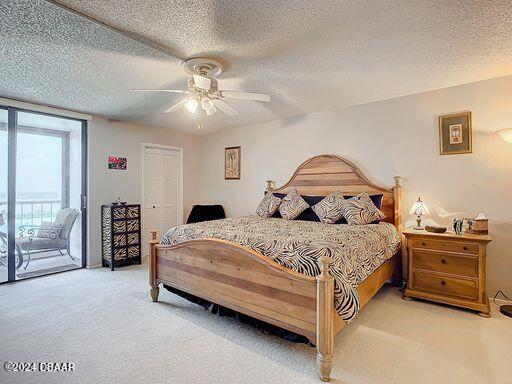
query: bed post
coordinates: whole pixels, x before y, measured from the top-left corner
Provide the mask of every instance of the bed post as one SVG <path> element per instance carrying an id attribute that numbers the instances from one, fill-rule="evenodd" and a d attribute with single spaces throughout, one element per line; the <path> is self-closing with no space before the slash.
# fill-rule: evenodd
<path id="1" fill-rule="evenodd" d="M 334 332 L 333 328 L 334 294 L 334 280 L 329 271 L 331 259 L 326 256 L 321 256 L 318 260 L 321 272 L 317 277 L 317 308 L 316 341 L 318 366 L 320 371 L 321 380 L 325 382 L 329 381 L 332 367 Z"/>
<path id="2" fill-rule="evenodd" d="M 156 245 L 158 244 L 157 235 L 158 231 L 154 230 L 150 230 L 152 238 L 150 242 L 150 249 L 149 272 L 149 284 L 151 288 L 150 290 L 150 294 L 153 302 L 157 302 L 159 293 L 159 289 L 157 281 L 156 257 Z"/>
<path id="3" fill-rule="evenodd" d="M 399 234 L 401 244 L 401 248 L 398 253 L 402 256 L 405 248 L 404 243 L 402 232 L 403 231 L 402 224 L 402 190 L 403 188 L 400 182 L 402 178 L 401 176 L 394 176 L 395 183 L 393 188 L 394 202 L 394 223 L 397 230 Z M 403 282 L 403 268 L 402 261 L 403 257 L 400 257 L 400 261 L 397 263 L 391 278 L 391 283 L 397 286 L 401 286 Z"/>
<path id="4" fill-rule="evenodd" d="M 271 192 L 273 191 L 274 187 L 274 181 L 272 180 L 266 180 L 267 185 L 266 192 L 266 193 Z"/>
<path id="5" fill-rule="evenodd" d="M 394 200 L 394 222 L 395 226 L 399 232 L 401 239 L 402 237 L 402 229 L 403 231 L 402 224 L 402 185 L 400 184 L 401 176 L 394 176 L 395 183 L 393 188 Z"/>

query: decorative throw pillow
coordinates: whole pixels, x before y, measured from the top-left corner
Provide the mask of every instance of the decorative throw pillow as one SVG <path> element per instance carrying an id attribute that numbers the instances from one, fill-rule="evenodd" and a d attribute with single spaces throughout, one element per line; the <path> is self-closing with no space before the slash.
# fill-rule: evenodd
<path id="1" fill-rule="evenodd" d="M 359 225 L 368 224 L 386 218 L 386 217 L 374 204 L 366 192 L 360 194 L 342 202 L 342 214 L 350 225 Z"/>
<path id="2" fill-rule="evenodd" d="M 318 196 L 300 195 L 306 202 L 310 207 L 305 210 L 298 216 L 293 220 L 320 222 L 320 220 L 311 207 L 319 202 L 326 197 L 324 196 Z M 284 198 L 287 194 L 278 193 L 274 193 L 275 197 Z M 282 218 L 282 217 L 278 209 L 272 217 Z"/>
<path id="3" fill-rule="evenodd" d="M 263 218 L 267 218 L 273 215 L 276 211 L 281 203 L 281 199 L 273 195 L 273 193 L 267 193 L 257 207 L 256 214 Z"/>
<path id="4" fill-rule="evenodd" d="M 312 206 L 312 209 L 323 223 L 333 224 L 337 222 L 342 216 L 342 202 L 344 201 L 344 197 L 337 191 L 327 196 L 318 203 Z"/>
<path id="5" fill-rule="evenodd" d="M 290 220 L 294 219 L 310 206 L 307 203 L 301 196 L 295 188 L 283 198 L 281 203 L 279 207 L 279 211 L 281 215 L 284 219 Z"/>
<path id="6" fill-rule="evenodd" d="M 36 236 L 39 238 L 46 238 L 55 239 L 59 237 L 61 232 L 63 228 L 61 225 L 59 225 L 47 222 L 43 222 L 40 227 L 38 231 Z"/>

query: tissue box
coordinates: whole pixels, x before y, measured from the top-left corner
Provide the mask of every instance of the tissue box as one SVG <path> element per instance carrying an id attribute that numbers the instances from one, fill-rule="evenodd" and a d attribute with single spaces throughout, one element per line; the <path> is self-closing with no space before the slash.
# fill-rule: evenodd
<path id="1" fill-rule="evenodd" d="M 471 219 L 467 221 L 469 226 L 466 232 L 473 234 L 479 235 L 483 235 L 488 234 L 488 219 Z"/>

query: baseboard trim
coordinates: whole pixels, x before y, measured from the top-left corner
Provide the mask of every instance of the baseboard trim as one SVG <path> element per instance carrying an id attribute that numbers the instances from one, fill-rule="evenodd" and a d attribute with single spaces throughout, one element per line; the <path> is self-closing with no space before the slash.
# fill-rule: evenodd
<path id="1" fill-rule="evenodd" d="M 99 263 L 97 264 L 86 266 L 87 269 L 95 269 L 100 268 L 103 266 L 101 265 L 103 264 Z"/>

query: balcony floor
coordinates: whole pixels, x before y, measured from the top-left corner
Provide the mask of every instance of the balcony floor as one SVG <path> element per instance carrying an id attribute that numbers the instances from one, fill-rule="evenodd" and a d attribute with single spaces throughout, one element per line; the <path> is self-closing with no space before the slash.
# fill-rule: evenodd
<path id="1" fill-rule="evenodd" d="M 25 270 L 26 262 L 25 260 L 23 264 L 16 272 L 16 279 L 18 280 L 62 271 L 75 269 L 81 267 L 81 261 L 80 257 L 76 257 L 73 261 L 67 254 L 61 255 L 56 251 L 48 252 L 40 253 L 33 255 L 27 268 Z M 0 264 L 0 282 L 7 281 L 7 268 Z"/>

